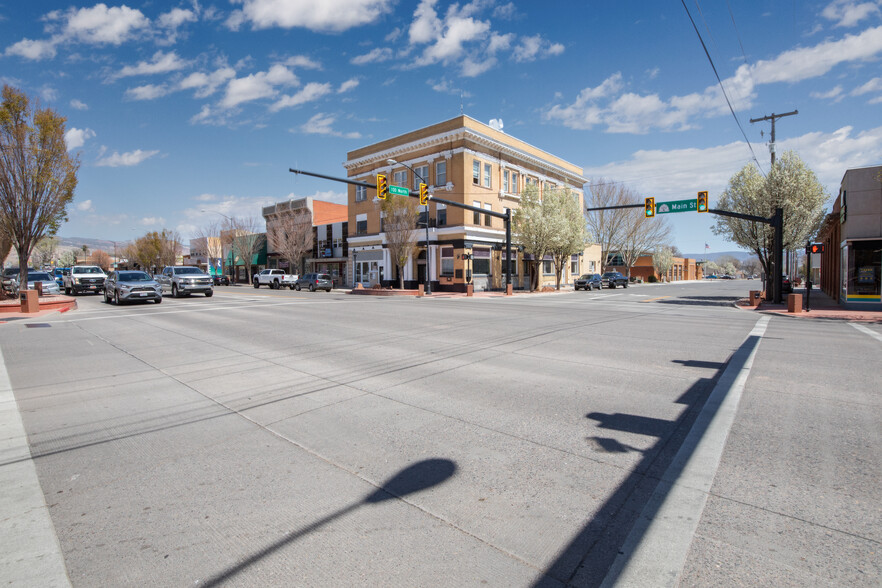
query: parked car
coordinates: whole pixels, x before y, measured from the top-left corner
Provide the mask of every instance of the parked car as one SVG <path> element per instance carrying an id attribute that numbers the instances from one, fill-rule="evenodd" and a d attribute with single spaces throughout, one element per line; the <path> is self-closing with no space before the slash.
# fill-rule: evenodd
<path id="1" fill-rule="evenodd" d="M 90 292 L 101 293 L 104 288 L 104 283 L 107 277 L 103 270 L 97 266 L 72 266 L 68 274 L 63 276 L 63 284 L 66 295 L 75 295 L 81 292 Z"/>
<path id="2" fill-rule="evenodd" d="M 145 272 L 132 270 L 118 270 L 112 272 L 105 281 L 104 300 L 108 303 L 112 302 L 118 305 L 124 302 L 153 300 L 157 304 L 162 303 L 162 290 L 160 284 Z"/>
<path id="3" fill-rule="evenodd" d="M 9 293 L 13 293 L 15 287 L 14 285 L 20 272 L 20 267 L 8 267 L 3 270 L 2 281 L 2 286 L 3 290 Z M 37 271 L 35 268 L 28 268 L 28 273 Z"/>
<path id="4" fill-rule="evenodd" d="M 604 273 L 601 277 L 602 284 L 613 289 L 619 286 L 626 288 L 628 287 L 628 278 L 619 272 L 614 271 Z"/>
<path id="5" fill-rule="evenodd" d="M 731 280 L 735 279 L 735 277 L 731 275 L 727 274 L 724 275 L 720 278 L 726 280 Z"/>
<path id="6" fill-rule="evenodd" d="M 333 283 L 331 276 L 329 274 L 321 273 L 308 273 L 296 280 L 294 287 L 298 292 L 302 288 L 306 288 L 312 292 L 316 290 L 323 289 L 330 293 Z"/>
<path id="7" fill-rule="evenodd" d="M 172 297 L 187 296 L 193 293 L 201 293 L 210 298 L 213 294 L 213 279 L 198 267 L 190 266 L 166 266 L 156 280 L 161 286 L 163 292 L 170 292 Z"/>
<path id="8" fill-rule="evenodd" d="M 793 285 L 788 275 L 783 275 L 782 278 L 782 289 L 781 287 L 782 294 L 793 293 Z"/>
<path id="9" fill-rule="evenodd" d="M 42 290 L 43 294 L 61 294 L 61 290 L 54 278 L 49 272 L 34 270 L 28 270 L 27 283 L 26 287 L 22 288 L 19 282 L 20 273 L 16 275 L 13 281 L 13 294 L 18 295 L 20 291 L 25 289 L 32 290 L 37 288 L 36 283 L 41 283 Z"/>
<path id="10" fill-rule="evenodd" d="M 252 277 L 252 284 L 256 290 L 261 285 L 266 285 L 273 289 L 279 289 L 286 286 L 293 290 L 295 286 L 295 283 L 298 278 L 297 274 L 287 274 L 283 269 L 264 269 Z"/>
<path id="11" fill-rule="evenodd" d="M 584 289 L 589 291 L 595 289 L 602 289 L 602 279 L 600 274 L 594 274 L 585 274 L 576 279 L 574 283 L 574 289 L 577 290 Z"/>
<path id="12" fill-rule="evenodd" d="M 63 279 L 64 275 L 69 275 L 70 268 L 64 267 L 59 267 L 54 269 L 55 280 L 60 288 L 64 288 Z"/>
<path id="13" fill-rule="evenodd" d="M 718 279 L 718 276 L 715 274 L 712 274 L 705 276 L 705 279 Z"/>
<path id="14" fill-rule="evenodd" d="M 230 281 L 229 277 L 225 275 L 216 274 L 212 276 L 213 280 L 213 286 L 217 286 L 221 285 L 228 286 L 230 285 Z"/>

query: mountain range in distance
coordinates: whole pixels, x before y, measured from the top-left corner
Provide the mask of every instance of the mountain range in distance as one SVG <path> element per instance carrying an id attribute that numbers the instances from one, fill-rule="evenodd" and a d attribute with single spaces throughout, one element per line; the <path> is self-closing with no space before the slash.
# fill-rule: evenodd
<path id="1" fill-rule="evenodd" d="M 735 258 L 742 262 L 747 259 L 757 257 L 753 252 L 735 250 L 737 251 L 711 252 L 710 251 L 703 253 L 684 253 L 682 257 L 693 259 L 700 261 L 712 261 L 716 262 L 719 258 L 726 256 L 730 256 Z"/>
<path id="2" fill-rule="evenodd" d="M 115 246 L 117 253 L 121 253 L 123 249 L 131 243 L 131 241 L 115 241 L 90 238 L 66 237 L 58 237 L 59 241 L 59 249 L 63 251 L 77 249 L 81 250 L 84 244 L 91 251 L 98 250 L 102 250 L 113 256 Z M 184 244 L 182 253 L 185 255 L 189 254 L 189 249 L 188 244 Z"/>

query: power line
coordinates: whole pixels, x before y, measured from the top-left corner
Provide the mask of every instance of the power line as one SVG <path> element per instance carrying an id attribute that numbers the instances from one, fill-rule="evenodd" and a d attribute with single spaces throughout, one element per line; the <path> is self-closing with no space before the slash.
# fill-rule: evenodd
<path id="1" fill-rule="evenodd" d="M 729 109 L 751 152 L 753 159 L 763 176 L 766 176 L 758 160 L 751 144 L 735 112 L 712 58 L 709 53 L 706 45 L 688 8 L 684 0 L 680 0 L 700 41 L 706 56 L 718 81 L 719 86 L 723 94 Z"/>

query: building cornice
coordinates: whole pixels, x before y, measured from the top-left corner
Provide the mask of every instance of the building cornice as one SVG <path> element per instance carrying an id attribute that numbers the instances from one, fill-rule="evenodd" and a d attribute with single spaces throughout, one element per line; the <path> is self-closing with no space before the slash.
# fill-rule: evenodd
<path id="1" fill-rule="evenodd" d="M 391 168 L 386 160 L 392 159 L 409 164 L 439 157 L 449 158 L 452 154 L 465 151 L 475 153 L 486 159 L 493 159 L 499 164 L 512 169 L 518 169 L 516 162 L 461 147 L 453 149 L 441 150 L 439 153 L 414 159 L 402 159 L 403 156 L 414 152 L 443 146 L 460 141 L 469 141 L 484 147 L 491 152 L 495 152 L 540 169 L 545 169 L 560 176 L 559 178 L 549 177 L 549 179 L 558 181 L 562 179 L 572 185 L 580 187 L 589 181 L 585 177 L 542 158 L 468 128 L 459 128 L 381 150 L 366 156 L 344 162 L 343 166 L 348 171 L 364 167 L 372 168 L 369 173 Z M 535 175 L 537 171 L 522 169 L 523 173 Z"/>

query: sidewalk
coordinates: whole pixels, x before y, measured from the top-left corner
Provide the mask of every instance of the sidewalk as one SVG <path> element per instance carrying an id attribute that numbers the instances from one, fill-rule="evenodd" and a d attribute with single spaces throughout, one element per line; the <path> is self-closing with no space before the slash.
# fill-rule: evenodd
<path id="1" fill-rule="evenodd" d="M 758 307 L 740 306 L 744 310 L 779 316 L 787 316 L 795 318 L 806 318 L 838 320 L 857 322 L 882 323 L 882 311 L 861 310 L 847 309 L 843 308 L 821 290 L 817 288 L 813 288 L 810 295 L 810 310 L 797 313 L 788 312 L 786 294 L 781 297 L 785 301 L 781 304 L 775 304 L 769 301 L 763 300 Z M 805 288 L 795 288 L 793 293 L 802 295 L 804 307 L 806 292 Z"/>
<path id="2" fill-rule="evenodd" d="M 20 301 L 14 298 L 4 300 L 0 300 L 0 324 L 27 319 L 42 317 L 52 313 L 66 312 L 66 311 L 77 308 L 76 301 L 74 298 L 67 296 L 48 296 L 40 298 L 40 305 L 41 309 L 37 312 L 31 313 L 23 313 L 20 311 L 21 305 Z"/>

